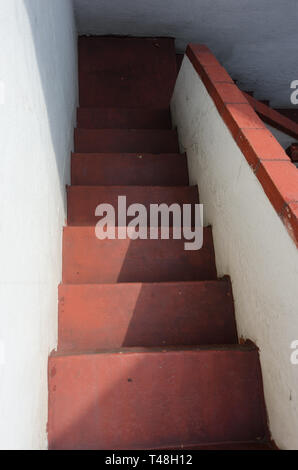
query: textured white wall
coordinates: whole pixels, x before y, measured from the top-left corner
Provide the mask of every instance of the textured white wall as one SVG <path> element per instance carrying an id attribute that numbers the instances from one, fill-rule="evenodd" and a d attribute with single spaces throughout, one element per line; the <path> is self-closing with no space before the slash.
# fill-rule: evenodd
<path id="1" fill-rule="evenodd" d="M 172 110 L 174 121 L 178 128 L 182 151 L 186 150 L 188 155 L 191 184 L 198 184 L 201 201 L 204 205 L 205 222 L 212 224 L 214 237 L 217 265 L 219 275 L 229 274 L 232 279 L 238 329 L 239 335 L 252 340 L 259 346 L 260 350 L 266 400 L 272 434 L 281 449 L 298 449 L 298 366 L 290 364 L 291 342 L 298 339 L 298 250 L 265 194 L 263 189 L 231 135 L 199 77 L 186 56 L 177 82 L 172 103 Z"/>
<path id="2" fill-rule="evenodd" d="M 79 32 L 83 34 L 107 34 L 151 36 L 171 36 L 177 38 L 176 44 L 179 51 L 184 51 L 188 42 L 207 44 L 223 64 L 244 89 L 256 91 L 256 98 L 270 98 L 273 106 L 290 107 L 290 82 L 298 77 L 297 45 L 298 35 L 298 0 L 161 0 L 74 0 Z"/>
<path id="3" fill-rule="evenodd" d="M 61 234 L 66 215 L 65 196 L 65 184 L 69 182 L 70 154 L 73 142 L 73 130 L 77 97 L 76 33 L 71 0 L 1 0 L 0 23 L 0 137 L 1 148 L 0 169 L 0 257 L 1 261 L 0 280 L 0 449 L 36 449 L 45 448 L 47 444 L 46 428 L 47 418 L 47 362 L 49 352 L 56 346 L 57 334 L 57 287 L 61 277 Z"/>

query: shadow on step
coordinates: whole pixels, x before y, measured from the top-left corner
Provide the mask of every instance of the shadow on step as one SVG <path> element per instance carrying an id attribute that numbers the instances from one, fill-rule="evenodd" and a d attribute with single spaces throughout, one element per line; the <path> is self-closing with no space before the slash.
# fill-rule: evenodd
<path id="1" fill-rule="evenodd" d="M 134 240 L 126 239 L 114 239 L 97 240 L 93 227 L 66 227 L 64 231 L 63 244 L 63 283 L 72 284 L 88 284 L 132 282 L 161 282 L 217 280 L 214 249 L 211 228 L 205 228 L 203 245 L 201 249 L 193 251 L 185 250 L 185 239 L 180 240 L 168 239 L 163 240 L 159 239 Z"/>
<path id="2" fill-rule="evenodd" d="M 242 346 L 211 348 L 154 350 L 139 349 L 75 355 L 55 355 L 50 358 L 49 369 L 49 441 L 51 449 L 139 449 L 178 448 L 229 442 L 229 449 L 233 443 L 246 442 L 260 443 L 268 437 L 262 387 L 261 374 L 257 348 L 249 346 Z"/>
<path id="3" fill-rule="evenodd" d="M 219 281 L 164 283 L 144 283 L 95 285 L 60 285 L 59 290 L 59 352 L 70 352 L 113 349 L 124 347 L 153 347 L 205 345 L 220 344 L 238 344 L 231 284 L 227 278 Z"/>
<path id="4" fill-rule="evenodd" d="M 200 283 L 185 283 L 170 285 L 167 292 L 161 295 L 159 285 L 154 289 L 149 285 L 142 285 L 131 317 L 122 342 L 122 347 L 141 346 L 162 346 L 232 344 L 238 343 L 232 296 L 231 291 L 229 297 L 226 289 L 221 289 L 222 282 L 202 282 Z"/>

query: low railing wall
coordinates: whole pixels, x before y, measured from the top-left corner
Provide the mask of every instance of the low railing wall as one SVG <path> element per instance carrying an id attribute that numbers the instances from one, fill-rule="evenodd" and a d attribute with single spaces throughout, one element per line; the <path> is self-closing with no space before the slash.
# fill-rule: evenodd
<path id="1" fill-rule="evenodd" d="M 293 341 L 298 340 L 298 171 L 225 70 L 205 46 L 189 45 L 177 81 L 171 105 L 174 124 L 177 125 L 182 152 L 187 151 L 191 184 L 198 184 L 201 202 L 204 206 L 205 223 L 212 225 L 215 245 L 218 275 L 230 275 L 232 280 L 239 337 L 252 339 L 259 346 L 263 373 L 265 394 L 272 435 L 279 447 L 285 449 L 298 448 L 298 365 L 292 364 L 291 359 Z"/>

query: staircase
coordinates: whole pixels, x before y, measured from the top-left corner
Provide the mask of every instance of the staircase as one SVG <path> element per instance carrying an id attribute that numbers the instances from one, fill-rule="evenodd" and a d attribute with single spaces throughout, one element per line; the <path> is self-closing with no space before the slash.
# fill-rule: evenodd
<path id="1" fill-rule="evenodd" d="M 197 188 L 189 186 L 186 155 L 180 155 L 176 131 L 172 129 L 169 105 L 177 74 L 174 41 L 170 39 L 149 39 L 82 37 L 79 41 L 80 108 L 78 112 L 78 127 L 75 132 L 75 152 L 72 156 L 72 184 L 68 189 L 68 223 L 63 235 L 63 281 L 59 288 L 59 349 L 49 357 L 49 413 L 48 432 L 50 449 L 261 449 L 270 448 L 258 351 L 252 343 L 238 344 L 231 284 L 229 278 L 217 279 L 211 227 L 205 228 L 203 249 L 196 251 L 184 251 L 184 240 L 98 240 L 95 236 L 95 207 L 103 202 L 115 205 L 118 195 L 127 195 L 127 203 L 164 203 L 195 204 L 199 202 Z"/>

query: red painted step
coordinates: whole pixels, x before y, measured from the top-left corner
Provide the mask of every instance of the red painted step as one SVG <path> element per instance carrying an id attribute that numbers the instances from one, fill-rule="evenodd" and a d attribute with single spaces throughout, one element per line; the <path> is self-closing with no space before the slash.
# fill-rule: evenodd
<path id="1" fill-rule="evenodd" d="M 159 109 L 125 108 L 79 108 L 77 112 L 77 127 L 85 129 L 124 128 L 143 129 L 172 129 L 170 112 L 169 108 L 165 109 Z"/>
<path id="2" fill-rule="evenodd" d="M 135 154 L 118 153 L 114 154 L 72 154 L 72 185 L 112 185 L 165 186 L 176 186 L 180 185 L 185 186 L 189 184 L 187 160 L 186 155 L 174 154 Z"/>
<path id="3" fill-rule="evenodd" d="M 194 446 L 178 447 L 174 449 L 171 448 L 170 450 L 201 450 L 201 451 L 205 450 L 210 451 L 243 450 L 248 451 L 254 450 L 259 451 L 275 451 L 279 450 L 276 445 L 273 441 L 252 441 L 250 442 L 229 442 L 218 444 L 211 444 Z M 168 446 L 166 450 L 169 450 Z"/>
<path id="4" fill-rule="evenodd" d="M 95 233 L 95 227 L 65 227 L 63 241 L 63 282 L 73 284 L 92 283 L 141 282 L 163 282 L 213 280 L 217 279 L 212 233 L 211 228 L 204 229 L 204 243 L 202 249 L 197 251 L 184 251 L 184 240 L 133 240 L 128 239 L 122 240 L 97 240 Z"/>
<path id="5" fill-rule="evenodd" d="M 149 209 L 149 204 L 194 204 L 199 202 L 197 187 L 189 187 L 186 156 L 179 155 L 177 132 L 171 129 L 169 106 L 177 73 L 174 39 L 84 37 L 79 39 L 80 108 L 78 112 L 78 127 L 75 131 L 75 153 L 72 157 L 72 186 L 68 190 L 68 225 L 63 233 L 63 282 L 59 289 L 59 351 L 49 358 L 49 413 L 48 432 L 50 449 L 245 449 L 266 448 L 269 441 L 258 350 L 251 344 L 235 345 L 237 338 L 231 285 L 228 279 L 218 280 L 211 227 L 204 229 L 204 245 L 199 251 L 185 251 L 185 240 L 173 240 L 172 228 L 169 240 L 144 240 L 116 239 L 125 228 L 115 230 L 116 240 L 97 240 L 95 232 L 96 222 L 95 209 L 101 203 L 117 204 L 119 195 L 127 195 L 127 204 L 142 203 Z M 226 346 L 214 346 L 215 342 Z"/>
<path id="6" fill-rule="evenodd" d="M 177 132 L 173 130 L 155 129 L 156 130 L 146 129 L 75 129 L 75 152 L 79 153 L 83 153 L 87 152 L 92 153 L 107 153 L 130 152 L 163 153 L 179 153 L 179 147 L 178 143 Z"/>
<path id="7" fill-rule="evenodd" d="M 97 37 L 79 37 L 79 78 L 80 106 L 107 107 L 113 106 L 118 107 L 168 107 L 172 96 L 176 78 L 176 60 L 174 39 L 166 38 L 135 38 Z"/>
<path id="8" fill-rule="evenodd" d="M 125 347 L 148 347 L 208 344 L 234 344 L 238 342 L 234 313 L 233 299 L 230 281 L 225 280 L 216 281 L 175 283 L 139 284 L 77 285 L 61 285 L 59 289 L 59 351 L 81 351 L 118 348 Z"/>
<path id="9" fill-rule="evenodd" d="M 118 196 L 126 196 L 127 200 L 127 207 L 136 203 L 144 205 L 150 214 L 150 204 L 160 204 L 164 203 L 169 206 L 174 203 L 180 204 L 181 208 L 183 204 L 199 204 L 199 199 L 197 186 L 160 187 L 140 186 L 70 186 L 67 188 L 68 210 L 68 225 L 95 225 L 99 221 L 99 217 L 95 216 L 95 211 L 98 205 L 106 203 L 110 204 L 114 207 L 116 216 L 116 224 L 118 219 Z"/>
<path id="10" fill-rule="evenodd" d="M 257 349 L 251 346 L 230 347 L 180 350 L 144 349 L 74 355 L 55 355 L 49 359 L 49 448 L 54 449 L 151 449 L 229 442 L 258 441 L 267 436 L 266 415 L 264 405 L 261 374 Z"/>

